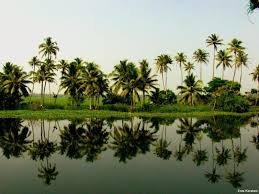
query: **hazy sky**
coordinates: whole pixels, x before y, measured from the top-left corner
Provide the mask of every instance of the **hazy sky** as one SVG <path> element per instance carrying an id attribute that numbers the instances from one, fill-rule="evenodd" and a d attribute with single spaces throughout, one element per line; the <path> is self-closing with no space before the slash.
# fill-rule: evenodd
<path id="1" fill-rule="evenodd" d="M 81 57 L 87 61 L 94 61 L 100 65 L 106 74 L 112 71 L 113 66 L 123 59 L 128 59 L 136 63 L 143 59 L 147 59 L 154 68 L 154 59 L 160 54 L 169 54 L 173 56 L 179 51 L 185 52 L 191 58 L 193 51 L 198 48 L 204 48 L 212 53 L 212 48 L 207 48 L 205 43 L 206 37 L 212 33 L 218 33 L 227 44 L 233 38 L 241 39 L 249 54 L 250 62 L 249 69 L 244 69 L 244 84 L 243 89 L 247 90 L 257 85 L 251 81 L 249 74 L 259 62 L 259 10 L 249 17 L 246 13 L 248 0 L 132 0 L 0 0 L 0 59 L 1 65 L 8 60 L 23 66 L 29 71 L 28 62 L 32 56 L 37 55 L 39 45 L 45 37 L 50 36 L 57 42 L 60 48 L 58 58 L 72 59 L 76 57 Z M 174 64 L 168 76 L 169 88 L 174 89 L 180 84 L 180 78 L 179 67 Z M 204 69 L 204 78 L 207 82 L 211 77 L 211 62 Z M 229 71 L 225 74 L 228 79 L 232 78 L 233 71 Z M 221 69 L 217 69 L 216 75 L 221 76 Z M 197 76 L 199 71 L 199 66 L 196 66 Z M 237 77 L 239 78 L 239 71 Z"/>

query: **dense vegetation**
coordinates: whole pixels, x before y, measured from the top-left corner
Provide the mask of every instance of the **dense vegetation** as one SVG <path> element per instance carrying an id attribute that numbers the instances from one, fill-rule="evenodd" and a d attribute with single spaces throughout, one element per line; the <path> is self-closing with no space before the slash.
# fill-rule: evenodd
<path id="1" fill-rule="evenodd" d="M 248 56 L 241 40 L 234 39 L 228 43 L 226 49 L 218 49 L 223 46 L 223 41 L 217 34 L 211 34 L 206 40 L 207 46 L 212 47 L 213 51 L 212 71 L 211 80 L 205 87 L 202 76 L 204 72 L 202 71 L 204 64 L 209 64 L 209 53 L 203 49 L 198 49 L 194 52 L 191 61 L 183 52 L 179 52 L 173 57 L 166 54 L 159 55 L 155 60 L 156 71 L 161 75 L 162 85 L 159 89 L 157 74 L 153 74 L 148 60 L 143 60 L 137 65 L 127 60 L 123 60 L 118 63 L 110 74 L 106 74 L 101 70 L 100 66 L 93 62 L 87 62 L 80 58 L 69 61 L 63 59 L 57 60 L 59 49 L 58 44 L 49 37 L 44 40 L 39 46 L 39 56 L 34 56 L 29 62 L 32 68 L 31 72 L 27 73 L 20 67 L 9 62 L 5 63 L 0 74 L 0 109 L 14 109 L 25 107 L 35 110 L 46 109 L 50 108 L 46 104 L 46 97 L 48 89 L 48 98 L 53 95 L 54 103 L 53 108 L 61 108 L 56 105 L 57 98 L 60 98 L 61 92 L 70 97 L 69 100 L 71 107 L 82 109 L 82 104 L 88 99 L 89 110 L 98 109 L 102 109 L 120 111 L 148 111 L 157 110 L 159 106 L 171 106 L 174 104 L 182 104 L 186 106 L 202 106 L 205 104 L 209 104 L 211 110 L 218 110 L 234 112 L 247 112 L 249 109 L 249 105 L 258 105 L 259 77 L 259 64 L 251 74 L 253 81 L 257 82 L 258 88 L 254 89 L 245 96 L 240 93 L 242 78 L 243 67 L 248 66 Z M 181 76 L 181 85 L 177 87 L 177 94 L 168 88 L 168 74 L 173 64 L 179 65 Z M 40 84 L 40 101 L 33 101 L 35 84 Z M 226 68 L 233 68 L 233 76 L 232 80 L 223 79 Z M 59 89 L 54 94 L 51 90 L 51 84 L 56 83 L 58 78 L 60 82 Z M 222 73 L 221 78 L 215 77 L 215 68 L 222 68 Z M 193 72 L 196 65 L 199 65 L 200 71 L 199 79 Z M 241 73 L 238 82 L 235 81 L 236 73 L 239 69 Z M 184 78 L 184 71 L 188 74 Z"/>

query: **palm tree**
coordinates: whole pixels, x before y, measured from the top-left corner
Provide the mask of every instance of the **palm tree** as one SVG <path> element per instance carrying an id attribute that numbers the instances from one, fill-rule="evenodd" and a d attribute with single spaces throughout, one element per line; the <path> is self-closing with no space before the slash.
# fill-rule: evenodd
<path id="1" fill-rule="evenodd" d="M 188 62 L 184 64 L 184 70 L 188 72 L 188 76 L 189 75 L 193 72 L 191 71 L 194 70 L 194 63 L 190 62 Z"/>
<path id="2" fill-rule="evenodd" d="M 37 79 L 36 76 L 36 67 L 39 67 L 41 65 L 41 61 L 36 57 L 38 56 L 34 56 L 29 62 L 29 64 L 32 68 L 31 74 L 32 78 L 32 87 L 30 101 L 31 103 L 31 99 L 34 89 L 34 85 Z"/>
<path id="3" fill-rule="evenodd" d="M 203 90 L 202 88 L 202 84 L 200 80 L 196 81 L 195 78 L 195 77 L 192 73 L 189 77 L 188 75 L 184 81 L 185 85 L 186 86 L 179 86 L 176 88 L 180 90 L 179 95 L 180 93 L 180 102 L 182 103 L 186 103 L 192 106 L 200 100 L 201 100 Z"/>
<path id="4" fill-rule="evenodd" d="M 181 84 L 183 84 L 183 76 L 182 65 L 186 63 L 187 61 L 187 57 L 183 52 L 179 52 L 179 54 L 178 52 L 174 58 L 175 60 L 179 65 L 181 73 Z"/>
<path id="5" fill-rule="evenodd" d="M 223 43 L 223 39 L 220 39 L 218 35 L 214 34 L 211 34 L 206 40 L 207 46 L 213 46 L 213 67 L 212 80 L 215 76 L 215 64 L 216 54 L 218 47 L 219 46 L 223 44 L 222 41 Z"/>
<path id="6" fill-rule="evenodd" d="M 199 142 L 199 148 L 198 150 L 194 152 L 193 159 L 193 160 L 196 164 L 197 166 L 201 166 L 200 165 L 205 163 L 208 159 L 207 153 L 206 149 L 202 149 L 201 144 L 201 142 L 203 135 L 201 131 L 196 135 L 196 137 Z"/>
<path id="7" fill-rule="evenodd" d="M 21 68 L 16 65 L 14 65 L 11 63 L 6 63 L 3 67 L 3 73 L 0 73 L 0 81 L 2 82 L 1 86 L 6 94 L 7 94 L 11 95 L 15 97 L 16 105 L 20 102 L 21 97 L 23 96 L 25 97 L 29 95 L 30 90 L 28 86 L 31 82 L 29 79 L 29 75 Z"/>
<path id="8" fill-rule="evenodd" d="M 168 142 L 166 138 L 166 126 L 164 125 L 162 132 L 162 137 L 156 141 L 155 146 L 155 154 L 159 157 L 165 160 L 167 160 L 171 157 L 172 151 L 168 150 L 168 146 L 172 143 L 170 142 Z"/>
<path id="9" fill-rule="evenodd" d="M 44 42 L 39 45 L 39 51 L 40 49 L 39 53 L 42 54 L 42 57 L 46 57 L 47 59 L 51 59 L 53 54 L 55 58 L 57 55 L 58 50 L 59 52 L 59 48 L 56 41 L 53 42 L 51 37 L 46 37 L 48 38 L 44 39 Z"/>
<path id="10" fill-rule="evenodd" d="M 256 82 L 257 82 L 257 91 L 256 104 L 257 106 L 257 102 L 259 94 L 259 65 L 257 65 L 257 66 L 254 70 L 250 75 L 252 75 L 252 80 Z"/>
<path id="11" fill-rule="evenodd" d="M 232 80 L 234 83 L 236 73 L 237 65 L 237 54 L 245 49 L 241 44 L 242 44 L 242 41 L 239 40 L 235 38 L 228 44 L 229 46 L 228 50 L 231 52 L 233 52 L 235 58 L 234 65 L 234 69 L 233 80 Z"/>
<path id="12" fill-rule="evenodd" d="M 243 67 L 244 65 L 244 67 L 248 67 L 248 54 L 247 54 L 243 51 L 239 51 L 241 52 L 238 52 L 235 63 L 236 63 L 237 68 L 240 68 L 241 72 L 240 73 L 240 85 L 242 81 Z"/>
<path id="13" fill-rule="evenodd" d="M 224 72 L 227 67 L 231 67 L 232 57 L 226 50 L 220 50 L 217 54 L 216 59 L 218 63 L 217 65 L 217 69 L 220 66 L 222 66 L 222 79 L 224 79 Z"/>
<path id="14" fill-rule="evenodd" d="M 57 175 L 59 174 L 56 168 L 56 164 L 52 164 L 48 162 L 48 158 L 45 165 L 42 163 L 40 167 L 38 169 L 38 177 L 44 179 L 44 183 L 48 185 L 52 184 L 51 183 L 51 181 L 56 180 Z"/>
<path id="15" fill-rule="evenodd" d="M 157 82 L 156 75 L 151 75 L 151 68 L 149 68 L 149 64 L 148 64 L 147 60 L 142 60 L 140 63 L 139 72 L 139 76 L 140 84 L 139 88 L 142 92 L 142 107 L 145 103 L 145 96 L 150 90 L 151 89 L 156 89 Z"/>
<path id="16" fill-rule="evenodd" d="M 158 72 L 162 75 L 162 79 L 163 87 L 166 92 L 167 89 L 167 74 L 168 70 L 170 70 L 172 69 L 168 66 L 173 62 L 170 56 L 165 54 L 163 54 L 159 56 L 156 59 L 156 64 L 157 72 Z M 165 74 L 166 79 L 164 82 L 164 72 Z"/>
<path id="17" fill-rule="evenodd" d="M 80 105 L 80 103 L 83 97 L 83 89 L 81 86 L 83 82 L 82 73 L 83 66 L 84 64 L 83 60 L 76 58 L 75 60 L 70 63 L 67 70 L 66 70 L 61 78 L 61 82 L 60 87 L 61 89 L 65 89 L 64 94 L 69 94 L 72 98 L 72 104 Z"/>
<path id="18" fill-rule="evenodd" d="M 202 64 L 205 64 L 209 62 L 208 56 L 209 58 L 209 53 L 202 49 L 197 49 L 199 50 L 196 50 L 193 54 L 194 61 L 200 64 L 200 80 L 202 80 Z"/>

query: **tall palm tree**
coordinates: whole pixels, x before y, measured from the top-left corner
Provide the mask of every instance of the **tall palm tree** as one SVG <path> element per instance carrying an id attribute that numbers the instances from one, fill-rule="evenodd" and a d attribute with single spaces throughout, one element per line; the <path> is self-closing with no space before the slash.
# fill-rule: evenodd
<path id="1" fill-rule="evenodd" d="M 239 67 L 240 69 L 240 84 L 243 84 L 241 83 L 242 81 L 243 69 L 243 65 L 244 67 L 248 67 L 248 54 L 244 53 L 246 52 L 241 51 L 239 52 L 238 52 L 235 63 L 236 63 L 238 69 Z"/>
<path id="2" fill-rule="evenodd" d="M 245 49 L 242 45 L 242 41 L 239 40 L 235 38 L 228 44 L 229 46 L 228 50 L 234 54 L 235 61 L 234 62 L 234 72 L 232 81 L 234 82 L 236 73 L 237 65 L 237 54 Z"/>
<path id="3" fill-rule="evenodd" d="M 140 63 L 139 69 L 138 69 L 140 84 L 139 88 L 142 92 L 142 105 L 146 104 L 145 103 L 145 99 L 146 93 L 148 93 L 151 89 L 155 89 L 157 84 L 157 82 L 156 75 L 151 75 L 152 68 L 149 68 L 149 64 L 148 64 L 147 60 L 142 60 Z"/>
<path id="4" fill-rule="evenodd" d="M 34 90 L 34 85 L 36 81 L 36 67 L 39 67 L 41 65 L 41 61 L 36 57 L 38 56 L 34 56 L 29 62 L 29 64 L 32 68 L 31 74 L 32 78 L 32 83 L 31 98 Z M 30 101 L 31 103 L 31 99 L 30 97 Z"/>
<path id="5" fill-rule="evenodd" d="M 220 39 L 218 35 L 214 34 L 211 34 L 206 40 L 207 46 L 213 46 L 213 67 L 212 80 L 215 76 L 215 64 L 216 54 L 218 47 L 218 46 L 223 45 L 223 39 Z"/>
<path id="6" fill-rule="evenodd" d="M 192 73 L 189 77 L 188 75 L 184 81 L 185 85 L 186 86 L 179 86 L 176 88 L 180 90 L 179 95 L 180 93 L 180 102 L 182 103 L 186 103 L 192 106 L 200 100 L 202 95 L 203 90 L 202 88 L 202 84 L 200 80 L 196 81 L 195 78 L 195 77 Z"/>
<path id="7" fill-rule="evenodd" d="M 220 50 L 217 54 L 216 59 L 218 63 L 217 65 L 217 69 L 220 66 L 222 66 L 222 79 L 224 79 L 224 72 L 227 67 L 231 67 L 232 57 L 226 50 Z"/>
<path id="8" fill-rule="evenodd" d="M 53 42 L 51 37 L 46 37 L 48 38 L 44 39 L 44 42 L 39 45 L 39 51 L 40 49 L 39 53 L 42 54 L 42 57 L 47 57 L 45 58 L 51 59 L 53 54 L 54 57 L 58 56 L 57 55 L 58 50 L 59 52 L 59 46 L 58 48 L 57 42 L 54 41 Z"/>
<path id="9" fill-rule="evenodd" d="M 209 53 L 202 49 L 197 49 L 199 50 L 196 50 L 193 54 L 194 61 L 200 64 L 200 80 L 202 80 L 202 65 L 208 63 L 209 61 L 208 56 L 209 58 Z"/>
<path id="10" fill-rule="evenodd" d="M 257 106 L 257 102 L 259 94 L 259 65 L 257 65 L 257 66 L 254 70 L 250 75 L 252 75 L 252 80 L 256 82 L 257 82 L 257 91 L 256 104 Z"/>
<path id="11" fill-rule="evenodd" d="M 173 62 L 171 57 L 169 55 L 163 54 L 159 56 L 156 59 L 156 64 L 157 72 L 159 72 L 161 74 L 162 78 L 163 87 L 166 92 L 167 89 L 167 74 L 168 70 L 170 70 L 172 69 L 168 66 Z M 164 78 L 164 72 L 165 74 L 165 81 Z"/>
<path id="12" fill-rule="evenodd" d="M 178 52 L 174 58 L 175 60 L 179 65 L 181 73 L 181 86 L 183 83 L 183 74 L 182 65 L 184 65 L 187 61 L 187 56 L 182 52 Z"/>
<path id="13" fill-rule="evenodd" d="M 83 96 L 83 89 L 81 86 L 83 82 L 82 73 L 84 63 L 81 59 L 77 58 L 75 60 L 70 63 L 67 70 L 66 70 L 61 78 L 60 88 L 63 89 L 65 89 L 64 94 L 69 94 L 72 98 L 72 102 L 73 106 L 75 104 L 79 106 Z"/>
<path id="14" fill-rule="evenodd" d="M 194 63 L 190 62 L 188 62 L 184 64 L 184 70 L 188 72 L 188 76 L 189 75 L 193 72 L 191 71 L 194 70 Z"/>

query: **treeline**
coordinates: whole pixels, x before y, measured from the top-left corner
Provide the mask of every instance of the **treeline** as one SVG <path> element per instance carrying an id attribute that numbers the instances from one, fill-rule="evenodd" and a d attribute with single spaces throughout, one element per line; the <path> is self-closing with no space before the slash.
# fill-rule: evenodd
<path id="1" fill-rule="evenodd" d="M 241 40 L 235 39 L 228 43 L 225 49 L 218 49 L 224 45 L 222 40 L 217 34 L 211 34 L 206 40 L 207 46 L 212 47 L 213 51 L 212 71 L 211 80 L 205 88 L 202 80 L 203 74 L 202 67 L 209 62 L 209 53 L 203 49 L 197 49 L 190 59 L 182 52 L 178 52 L 175 57 L 165 54 L 159 55 L 155 60 L 156 71 L 161 75 L 162 83 L 162 91 L 159 87 L 157 75 L 152 73 L 152 70 L 147 60 L 143 60 L 137 65 L 127 60 L 122 60 L 116 65 L 110 74 L 106 74 L 101 70 L 100 66 L 93 62 L 87 62 L 79 57 L 71 61 L 63 60 L 57 60 L 57 56 L 59 49 L 58 44 L 49 37 L 45 39 L 43 43 L 39 45 L 39 56 L 34 56 L 29 62 L 32 69 L 28 74 L 20 67 L 9 62 L 5 63 L 0 74 L 0 109 L 13 109 L 18 108 L 22 101 L 23 97 L 30 97 L 29 105 L 33 105 L 31 99 L 36 83 L 40 84 L 40 94 L 41 98 L 40 109 L 44 109 L 46 92 L 51 93 L 51 84 L 55 83 L 60 72 L 60 83 L 58 91 L 52 97 L 56 99 L 62 91 L 71 97 L 72 106 L 78 107 L 83 102 L 85 98 L 89 98 L 89 109 L 99 109 L 101 104 L 129 104 L 131 112 L 136 109 L 136 103 L 141 104 L 142 110 L 149 110 L 153 105 L 172 104 L 179 103 L 191 106 L 207 103 L 211 104 L 212 108 L 228 111 L 244 112 L 248 110 L 249 100 L 251 104 L 257 104 L 258 92 L 259 89 L 251 91 L 248 99 L 241 95 L 240 90 L 242 81 L 243 67 L 248 66 L 248 56 Z M 181 77 L 181 85 L 177 87 L 178 94 L 177 95 L 168 88 L 168 73 L 171 69 L 172 64 L 178 64 L 180 69 Z M 226 68 L 233 68 L 233 76 L 232 80 L 224 80 L 224 74 Z M 257 82 L 259 88 L 259 67 L 258 64 L 256 68 L 251 74 L 253 80 Z M 215 77 L 215 68 L 222 67 L 222 72 L 221 79 Z M 199 78 L 192 73 L 196 65 L 199 65 L 200 73 Z M 239 82 L 235 82 L 236 73 L 240 69 Z M 184 78 L 183 71 L 188 75 Z M 31 89 L 28 85 L 32 85 Z"/>

